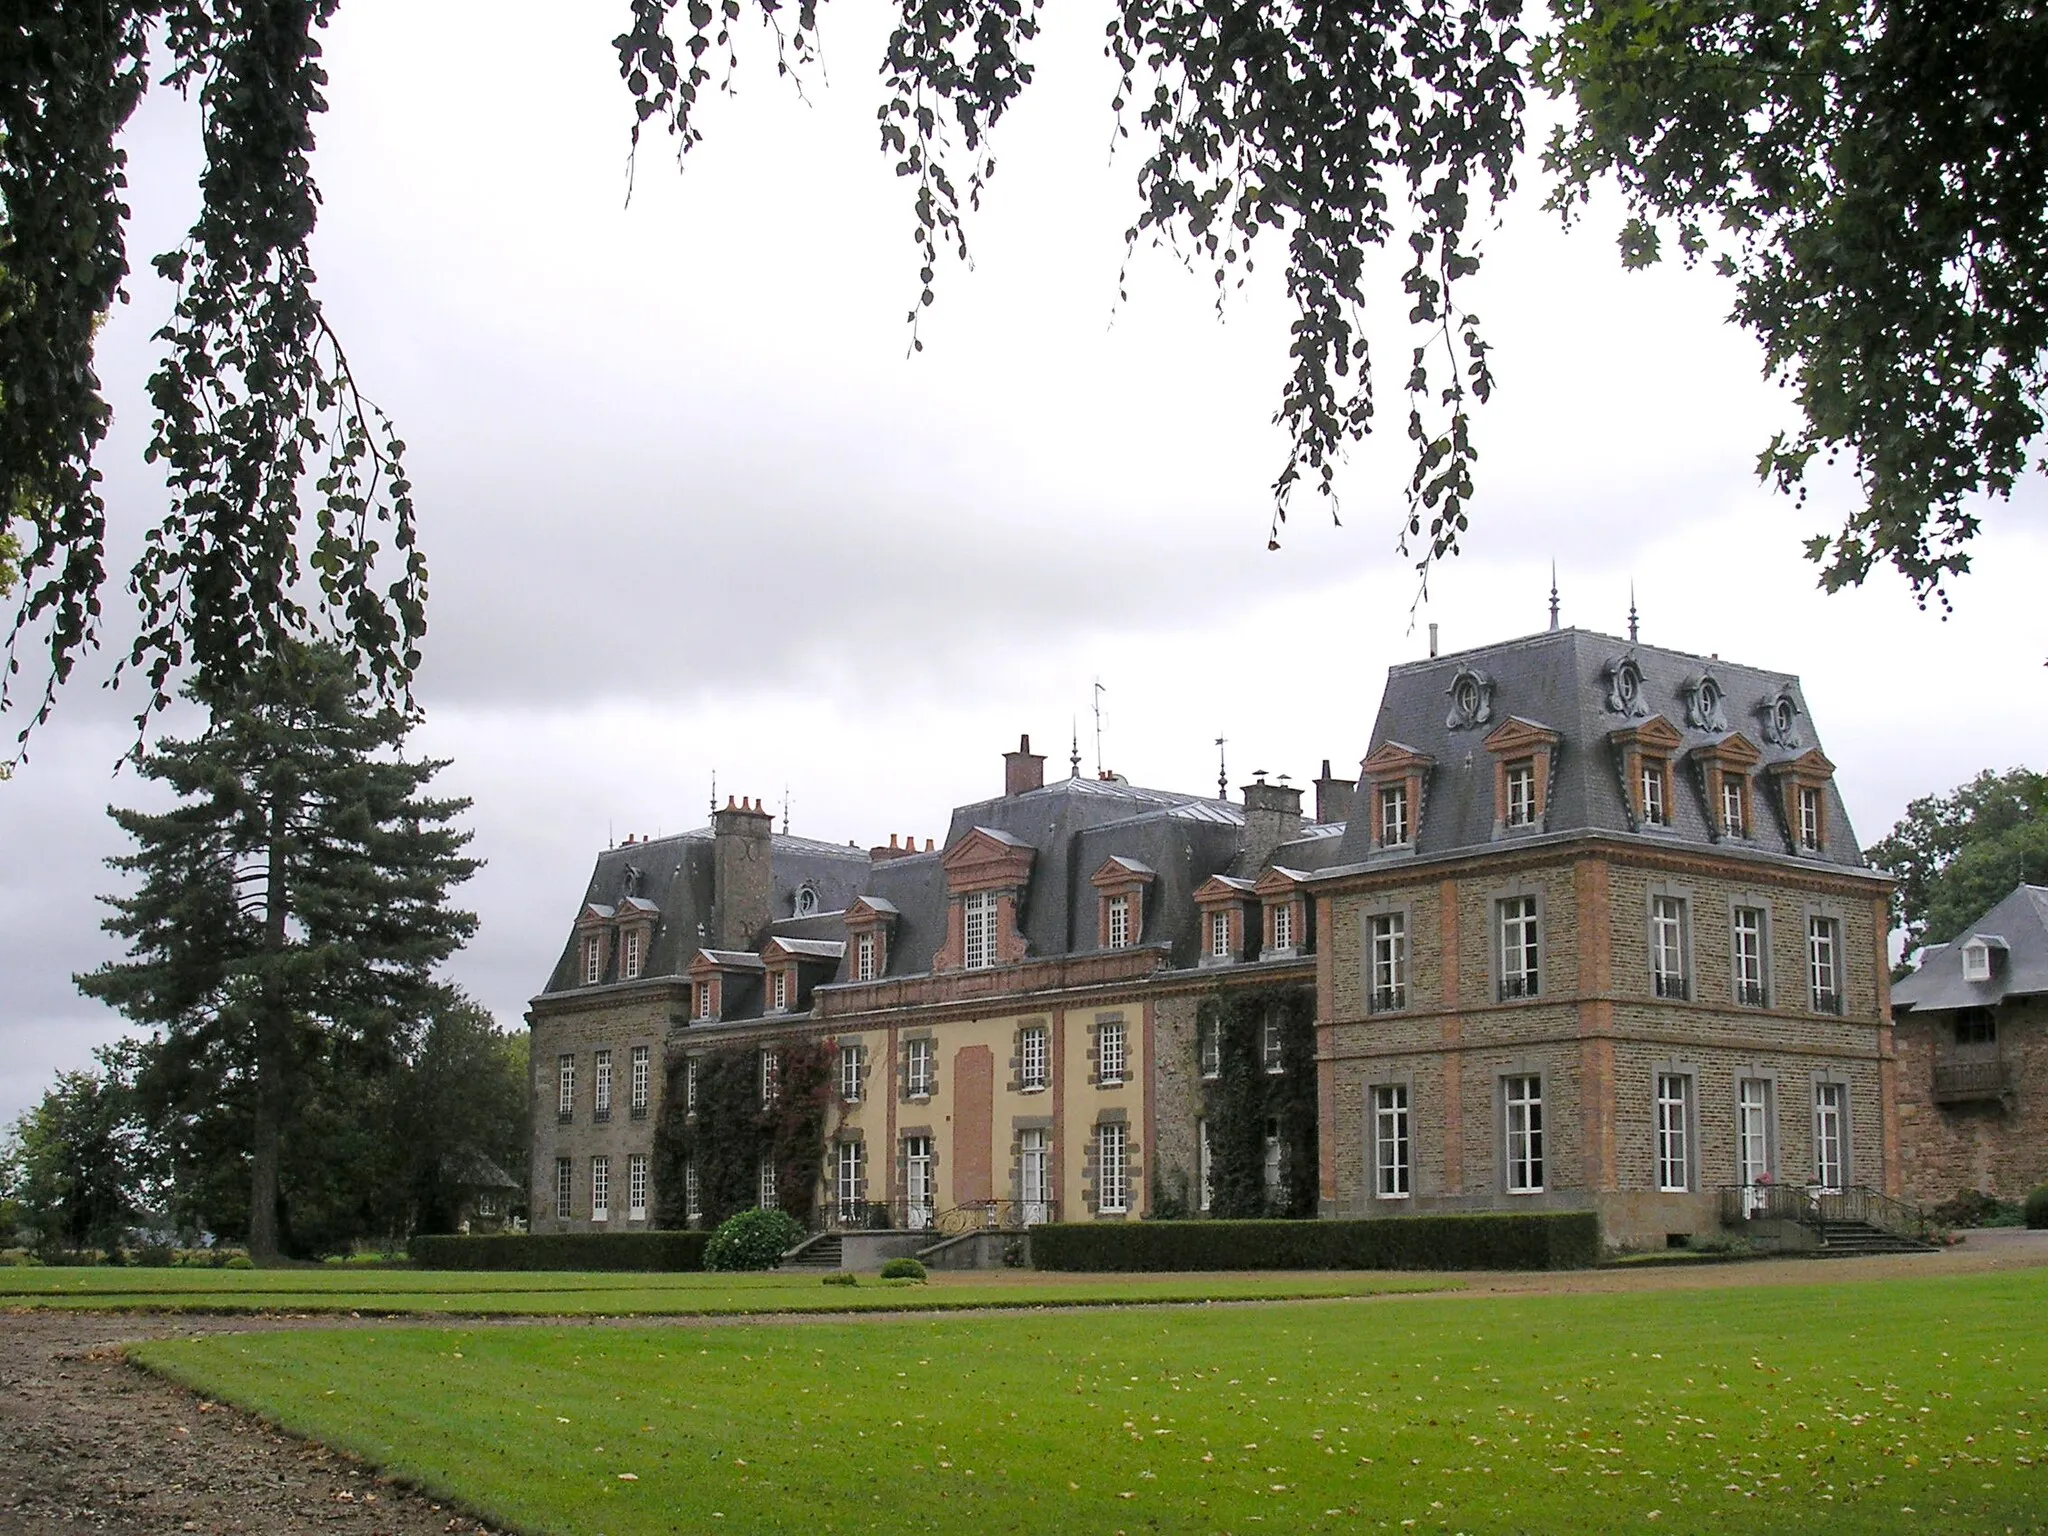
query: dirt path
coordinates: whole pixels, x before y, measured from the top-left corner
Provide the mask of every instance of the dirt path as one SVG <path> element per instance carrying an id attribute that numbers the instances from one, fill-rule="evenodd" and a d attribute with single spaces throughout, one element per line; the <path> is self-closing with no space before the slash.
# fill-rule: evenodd
<path id="1" fill-rule="evenodd" d="M 71 1536 L 75 1533 L 333 1533 L 337 1536 L 452 1536 L 486 1531 L 484 1526 L 417 1493 L 391 1484 L 329 1450 L 273 1431 L 246 1415 L 200 1400 L 125 1363 L 120 1346 L 141 1339 L 313 1327 L 390 1326 L 388 1319 L 207 1317 L 27 1310 L 0 1315 L 0 1536 Z M 1789 1285 L 1963 1274 L 2048 1266 L 2048 1232 L 1974 1232 L 1962 1246 L 1938 1254 L 1813 1262 L 1778 1262 L 1547 1274 L 1463 1275 L 1467 1297 Z M 688 1319 L 689 1326 L 756 1324 L 771 1319 Z M 505 1327 L 551 1320 L 506 1319 Z M 772 1318 L 795 1325 L 823 1318 Z M 647 1327 L 660 1319 L 621 1320 Z M 573 1319 L 603 1327 L 613 1320 Z"/>

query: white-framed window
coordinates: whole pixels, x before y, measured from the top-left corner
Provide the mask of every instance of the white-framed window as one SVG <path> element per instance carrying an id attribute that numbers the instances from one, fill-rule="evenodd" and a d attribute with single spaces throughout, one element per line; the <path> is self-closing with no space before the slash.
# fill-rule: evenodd
<path id="1" fill-rule="evenodd" d="M 906 1091 L 911 1098 L 923 1098 L 931 1095 L 933 1080 L 933 1054 L 934 1042 L 928 1038 L 918 1038 L 906 1042 Z"/>
<path id="2" fill-rule="evenodd" d="M 1197 1120 L 1197 1209 L 1206 1212 L 1211 1208 L 1213 1201 L 1213 1165 L 1208 1118 L 1204 1117 Z"/>
<path id="3" fill-rule="evenodd" d="M 1767 1181 L 1772 1169 L 1771 1144 L 1771 1084 L 1767 1078 L 1744 1078 L 1737 1084 L 1737 1126 L 1738 1182 L 1749 1189 Z M 1752 1209 L 1759 1201 L 1751 1197 Z"/>
<path id="4" fill-rule="evenodd" d="M 875 980 L 876 936 L 871 932 L 861 932 L 856 939 L 855 980 L 863 982 Z"/>
<path id="5" fill-rule="evenodd" d="M 585 937 L 583 948 L 583 976 L 586 984 L 596 984 L 602 980 L 603 938 L 595 933 Z"/>
<path id="6" fill-rule="evenodd" d="M 1408 953 L 1405 913 L 1393 912 L 1371 916 L 1368 921 L 1371 974 L 1369 1005 L 1371 1011 L 1380 1012 L 1405 1008 Z"/>
<path id="7" fill-rule="evenodd" d="M 699 1063 L 696 1057 L 691 1057 L 686 1060 L 685 1071 L 685 1108 L 687 1113 L 694 1113 L 697 1107 L 699 1075 Z"/>
<path id="8" fill-rule="evenodd" d="M 760 1158 L 758 1170 L 758 1206 L 764 1210 L 779 1209 L 779 1197 L 775 1165 L 772 1156 L 765 1155 Z"/>
<path id="9" fill-rule="evenodd" d="M 599 1049 L 594 1054 L 593 1091 L 595 1116 L 601 1119 L 609 1118 L 612 1098 L 612 1052 L 608 1049 Z"/>
<path id="10" fill-rule="evenodd" d="M 839 1220 L 843 1225 L 857 1225 L 864 1213 L 865 1195 L 862 1165 L 862 1143 L 851 1140 L 841 1140 L 836 1146 L 836 1198 Z"/>
<path id="11" fill-rule="evenodd" d="M 1022 1224 L 1028 1226 L 1044 1223 L 1051 1219 L 1050 1145 L 1048 1132 L 1042 1128 L 1027 1128 L 1020 1131 L 1019 1195 L 1022 1206 Z"/>
<path id="12" fill-rule="evenodd" d="M 1283 1197 L 1283 1147 L 1280 1131 L 1280 1120 L 1276 1117 L 1270 1117 L 1265 1121 L 1263 1142 L 1262 1183 L 1268 1207 L 1277 1206 Z"/>
<path id="13" fill-rule="evenodd" d="M 629 1100 L 631 1113 L 643 1116 L 649 1108 L 651 1091 L 651 1047 L 643 1045 L 631 1048 L 629 1063 Z"/>
<path id="14" fill-rule="evenodd" d="M 698 985 L 697 994 L 697 1018 L 701 1021 L 710 1021 L 714 1016 L 714 1002 L 713 982 L 708 979 Z"/>
<path id="15" fill-rule="evenodd" d="M 1498 903 L 1500 972 L 1498 994 L 1501 1000 L 1538 995 L 1540 986 L 1540 932 L 1537 898 L 1533 895 L 1503 897 Z"/>
<path id="16" fill-rule="evenodd" d="M 1127 1061 L 1125 1025 L 1121 1020 L 1098 1021 L 1098 1063 L 1099 1081 L 1102 1086 L 1117 1086 L 1123 1083 L 1126 1075 Z"/>
<path id="17" fill-rule="evenodd" d="M 1209 952 L 1212 959 L 1225 960 L 1231 957 L 1229 912 L 1222 910 L 1211 911 L 1208 917 Z"/>
<path id="18" fill-rule="evenodd" d="M 758 1083 L 762 1108 L 770 1107 L 776 1102 L 779 1090 L 780 1052 L 774 1047 L 762 1047 L 758 1052 Z"/>
<path id="19" fill-rule="evenodd" d="M 1213 1017 L 1198 1018 L 1197 1029 L 1198 1069 L 1201 1077 L 1205 1079 L 1215 1079 L 1221 1076 L 1221 1054 L 1220 1021 Z"/>
<path id="20" fill-rule="evenodd" d="M 1508 764 L 1505 770 L 1506 804 L 1506 826 L 1515 827 L 1534 825 L 1537 819 L 1535 767 L 1533 761 L 1523 760 Z"/>
<path id="21" fill-rule="evenodd" d="M 1406 1084 L 1382 1084 L 1372 1088 L 1375 1195 L 1382 1199 L 1405 1199 L 1411 1195 L 1411 1154 L 1409 1090 Z"/>
<path id="22" fill-rule="evenodd" d="M 1839 926 L 1835 919 L 1822 916 L 1811 916 L 1808 925 L 1808 952 L 1811 1008 L 1814 1012 L 1836 1014 L 1843 1012 L 1839 970 Z"/>
<path id="23" fill-rule="evenodd" d="M 1642 814 L 1645 824 L 1655 826 L 1669 825 L 1668 786 L 1667 770 L 1661 759 L 1645 759 L 1641 765 L 1640 777 Z"/>
<path id="24" fill-rule="evenodd" d="M 685 1198 L 685 1216 L 688 1221 L 699 1221 L 702 1216 L 701 1193 L 698 1164 L 693 1158 L 686 1160 L 684 1168 Z"/>
<path id="25" fill-rule="evenodd" d="M 851 1104 L 860 1103 L 862 1095 L 862 1047 L 857 1041 L 841 1044 L 839 1055 L 839 1071 L 841 1096 L 844 1103 Z"/>
<path id="26" fill-rule="evenodd" d="M 574 1114 L 576 1079 L 576 1064 L 574 1054 L 564 1054 L 558 1056 L 558 1117 L 565 1120 Z"/>
<path id="27" fill-rule="evenodd" d="M 1128 1210 L 1128 1182 L 1126 1160 L 1126 1128 L 1122 1123 L 1108 1122 L 1097 1125 L 1098 1181 L 1098 1211 L 1107 1214 L 1121 1214 Z"/>
<path id="28" fill-rule="evenodd" d="M 1131 943 L 1130 898 L 1126 893 L 1109 896 L 1107 903 L 1107 914 L 1108 948 L 1117 949 L 1128 947 Z"/>
<path id="29" fill-rule="evenodd" d="M 1814 1148 L 1815 1182 L 1823 1192 L 1840 1192 L 1847 1184 L 1847 1093 L 1845 1085 L 1839 1082 L 1819 1082 L 1814 1085 Z"/>
<path id="30" fill-rule="evenodd" d="M 1761 1007 L 1768 1005 L 1765 963 L 1766 946 L 1765 937 L 1766 914 L 1762 908 L 1738 905 L 1732 912 L 1731 958 L 1736 1002 L 1744 1006 Z"/>
<path id="31" fill-rule="evenodd" d="M 1735 774 L 1724 774 L 1721 782 L 1724 831 L 1730 836 L 1745 837 L 1749 835 L 1746 797 L 1743 780 Z"/>
<path id="32" fill-rule="evenodd" d="M 1277 951 L 1291 950 L 1295 945 L 1292 903 L 1284 901 L 1272 907 L 1272 948 Z"/>
<path id="33" fill-rule="evenodd" d="M 1544 1189 L 1544 1133 L 1542 1083 L 1539 1075 L 1520 1075 L 1504 1078 L 1506 1187 L 1509 1193 L 1538 1193 Z"/>
<path id="34" fill-rule="evenodd" d="M 1655 1120 L 1658 1189 L 1665 1192 L 1684 1192 L 1691 1188 L 1691 1120 L 1692 1078 L 1687 1074 L 1660 1073 L 1656 1075 Z"/>
<path id="35" fill-rule="evenodd" d="M 622 954 L 622 975 L 626 980 L 640 977 L 642 966 L 642 952 L 643 934 L 638 928 L 627 930 L 623 937 Z"/>
<path id="36" fill-rule="evenodd" d="M 786 1011 L 788 1007 L 788 973 L 786 969 L 778 968 L 772 972 L 772 1010 L 778 1012 Z"/>
<path id="37" fill-rule="evenodd" d="M 906 1181 L 906 1226 L 912 1230 L 930 1229 L 934 1219 L 935 1185 L 932 1138 L 923 1134 L 904 1137 Z"/>
<path id="38" fill-rule="evenodd" d="M 1020 1030 L 1020 1084 L 1023 1091 L 1037 1091 L 1048 1087 L 1048 1032 L 1045 1025 L 1029 1025 Z"/>
<path id="39" fill-rule="evenodd" d="M 648 1159 L 646 1154 L 635 1153 L 628 1156 L 628 1219 L 634 1221 L 646 1221 L 648 1212 Z"/>
<path id="40" fill-rule="evenodd" d="M 573 1177 L 573 1160 L 568 1157 L 556 1157 L 555 1162 L 555 1215 L 561 1219 L 570 1219 L 573 1213 L 574 1182 Z"/>
<path id="41" fill-rule="evenodd" d="M 1800 786 L 1797 792 L 1797 801 L 1800 847 L 1807 851 L 1819 851 L 1822 845 L 1822 791 L 1816 787 Z"/>
<path id="42" fill-rule="evenodd" d="M 608 1221 L 610 1212 L 609 1197 L 610 1190 L 609 1175 L 609 1157 L 601 1154 L 590 1158 L 591 1186 L 591 1221 L 596 1222 Z"/>
<path id="43" fill-rule="evenodd" d="M 996 963 L 996 895 L 992 892 L 975 892 L 967 895 L 963 902 L 963 963 L 966 969 L 990 968 Z"/>
<path id="44" fill-rule="evenodd" d="M 1385 847 L 1396 847 L 1405 845 L 1410 841 L 1408 791 L 1406 784 L 1382 786 L 1379 796 L 1381 845 Z"/>
<path id="45" fill-rule="evenodd" d="M 1651 954 L 1654 991 L 1658 998 L 1682 1000 L 1689 998 L 1689 985 L 1686 961 L 1687 937 L 1687 904 L 1683 898 L 1657 894 L 1651 902 Z"/>
<path id="46" fill-rule="evenodd" d="M 1262 1020 L 1261 1031 L 1261 1059 L 1263 1070 L 1270 1074 L 1279 1074 L 1285 1070 L 1283 1039 L 1280 1020 L 1277 1014 L 1268 1012 Z"/>

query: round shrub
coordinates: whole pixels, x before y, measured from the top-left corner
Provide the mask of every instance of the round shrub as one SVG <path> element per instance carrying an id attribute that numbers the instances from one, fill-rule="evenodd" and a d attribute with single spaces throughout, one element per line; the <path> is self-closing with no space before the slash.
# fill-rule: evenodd
<path id="1" fill-rule="evenodd" d="M 924 1265 L 915 1258 L 899 1257 L 886 1260 L 880 1271 L 880 1278 L 887 1280 L 900 1279 L 904 1280 L 923 1281 L 927 1278 L 927 1271 Z"/>
<path id="2" fill-rule="evenodd" d="M 760 1271 L 774 1268 L 786 1251 L 804 1238 L 804 1228 L 785 1211 L 754 1209 L 737 1213 L 721 1224 L 710 1237 L 704 1252 L 704 1268 L 710 1272 Z"/>
<path id="3" fill-rule="evenodd" d="M 2025 1225 L 2029 1229 L 2037 1230 L 2048 1229 L 2048 1182 L 2033 1189 L 2025 1201 L 2024 1210 Z"/>

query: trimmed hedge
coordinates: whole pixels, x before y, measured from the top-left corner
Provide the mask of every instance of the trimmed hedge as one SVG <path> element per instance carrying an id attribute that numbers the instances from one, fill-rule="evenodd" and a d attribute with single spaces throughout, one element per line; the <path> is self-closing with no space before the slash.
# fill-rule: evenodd
<path id="1" fill-rule="evenodd" d="M 1070 1271 L 1324 1270 L 1347 1269 L 1558 1269 L 1591 1267 L 1602 1257 L 1602 1240 L 1597 1212 L 1427 1215 L 1370 1220 L 1246 1221 L 1208 1220 L 1112 1224 L 1072 1223 L 1033 1227 L 1030 1238 L 1032 1263 L 1038 1269 Z"/>
<path id="2" fill-rule="evenodd" d="M 441 1270 L 614 1271 L 701 1272 L 708 1233 L 692 1231 L 645 1231 L 621 1233 L 511 1234 L 479 1236 L 413 1236 L 408 1245 L 408 1256 L 419 1268 Z"/>

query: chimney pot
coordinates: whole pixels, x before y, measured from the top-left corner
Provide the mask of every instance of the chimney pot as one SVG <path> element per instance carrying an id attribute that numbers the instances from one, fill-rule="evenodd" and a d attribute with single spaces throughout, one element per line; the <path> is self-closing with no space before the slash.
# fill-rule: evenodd
<path id="1" fill-rule="evenodd" d="M 1438 655 L 1438 622 L 1430 622 L 1429 627 L 1429 655 L 1432 659 Z"/>

